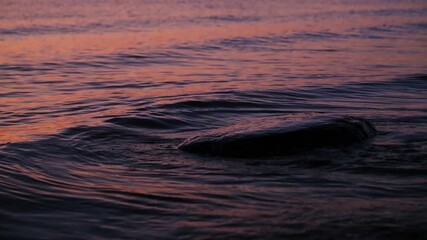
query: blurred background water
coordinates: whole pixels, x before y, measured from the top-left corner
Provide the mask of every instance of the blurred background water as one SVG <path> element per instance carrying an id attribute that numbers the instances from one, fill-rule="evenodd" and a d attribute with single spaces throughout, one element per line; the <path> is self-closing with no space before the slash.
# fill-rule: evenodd
<path id="1" fill-rule="evenodd" d="M 262 239 L 290 238 L 297 239 L 426 239 L 427 225 L 427 1 L 363 0 L 306 0 L 229 1 L 187 0 L 63 0 L 18 1 L 0 0 L 0 235 L 5 239 L 216 239 L 229 238 Z M 364 117 L 372 121 L 381 133 L 372 141 L 342 149 L 323 149 L 291 156 L 253 159 L 233 159 L 182 153 L 174 147 L 184 139 L 202 132 L 271 116 L 303 116 L 309 114 L 351 115 Z"/>

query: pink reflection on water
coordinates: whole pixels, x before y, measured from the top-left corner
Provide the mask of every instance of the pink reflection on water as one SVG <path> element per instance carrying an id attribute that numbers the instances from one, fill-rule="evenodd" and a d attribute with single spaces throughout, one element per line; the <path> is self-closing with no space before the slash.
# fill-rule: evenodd
<path id="1" fill-rule="evenodd" d="M 343 3 L 332 5 L 316 3 L 305 4 L 294 1 L 271 4 L 245 3 L 239 7 L 229 7 L 227 2 L 214 3 L 211 8 L 187 2 L 179 7 L 156 3 L 151 5 L 137 4 L 130 2 L 119 4 L 114 1 L 108 1 L 93 6 L 89 4 L 75 5 L 69 3 L 47 4 L 43 3 L 28 6 L 18 1 L 17 5 L 12 4 L 2 7 L 7 15 L 0 22 L 0 28 L 7 29 L 39 27 L 46 29 L 60 27 L 71 31 L 5 36 L 0 43 L 0 63 L 4 65 L 17 65 L 21 64 L 42 68 L 34 71 L 7 77 L 3 80 L 0 92 L 9 96 L 0 98 L 1 110 L 8 114 L 5 119 L 19 121 L 21 115 L 28 117 L 26 121 L 12 124 L 0 122 L 2 129 L 0 142 L 14 142 L 32 139 L 34 135 L 52 134 L 64 129 L 83 124 L 94 125 L 102 123 L 102 116 L 122 115 L 133 109 L 128 105 L 131 101 L 145 98 L 154 99 L 155 105 L 174 102 L 167 97 L 234 89 L 240 91 L 279 88 L 298 88 L 315 84 L 321 85 L 338 84 L 351 81 L 369 81 L 371 75 L 391 76 L 415 73 L 426 66 L 425 54 L 417 54 L 417 50 L 426 46 L 423 39 L 398 38 L 393 40 L 387 39 L 375 39 L 345 38 L 332 41 L 324 40 L 305 41 L 291 38 L 297 34 L 312 33 L 333 33 L 346 35 L 354 30 L 378 26 L 389 26 L 422 21 L 425 17 L 403 15 L 399 17 L 381 15 L 368 17 L 355 13 L 370 10 L 416 9 L 424 4 L 395 3 L 392 7 L 377 4 L 347 5 Z M 255 37 L 275 37 L 284 37 L 279 45 L 271 44 L 274 49 L 264 52 L 239 50 L 226 46 L 218 50 L 204 53 L 199 58 L 195 52 L 176 49 L 176 46 L 203 46 L 207 44 L 216 44 L 223 39 L 251 39 Z M 183 65 L 173 63 L 138 65 L 108 65 L 96 68 L 84 67 L 79 68 L 78 63 L 97 63 L 122 53 L 146 56 L 173 51 L 185 56 Z M 198 19 L 233 16 L 237 19 L 252 16 L 260 18 L 273 16 L 264 21 L 216 21 L 181 23 L 189 16 Z M 321 17 L 346 11 L 350 19 Z M 57 69 L 43 70 L 44 63 L 59 63 Z M 107 101 L 116 101 L 123 98 L 122 104 L 100 106 Z M 130 84 L 148 84 L 147 87 L 115 87 Z M 376 47 L 391 49 L 380 54 L 371 50 Z M 66 110 L 72 107 L 82 107 L 81 111 L 71 113 Z M 94 83 L 103 84 L 111 88 L 91 88 Z M 405 46 L 406 55 L 394 50 L 399 46 Z M 134 24 L 134 22 L 154 21 L 154 25 Z M 115 28 L 115 24 L 123 22 L 127 28 Z M 47 17 L 38 16 L 37 12 L 46 12 Z M 78 67 L 68 67 L 67 62 L 72 62 Z M 315 80 L 303 76 L 320 76 Z M 37 15 L 26 19 L 26 14 Z M 91 111 L 84 110 L 92 107 L 97 110 Z M 326 76 L 341 76 L 336 79 Z"/>

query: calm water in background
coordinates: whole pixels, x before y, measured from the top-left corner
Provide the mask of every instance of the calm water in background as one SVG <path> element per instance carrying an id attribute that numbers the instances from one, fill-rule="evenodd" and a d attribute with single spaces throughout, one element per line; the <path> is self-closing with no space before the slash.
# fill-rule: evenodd
<path id="1" fill-rule="evenodd" d="M 385 239 L 427 239 L 427 23 L 427 1 L 363 0 L 359 1 L 331 0 L 324 1 L 186 0 L 125 0 L 121 1 L 71 0 L 10 1 L 0 0 L 0 237 L 8 239 L 92 239 L 195 238 L 200 239 L 242 238 Z M 355 115 L 370 119 L 381 133 L 373 141 L 343 149 L 322 149 L 298 155 L 263 159 L 231 159 L 182 153 L 174 148 L 181 140 L 204 131 L 269 116 L 302 116 L 308 114 Z"/>

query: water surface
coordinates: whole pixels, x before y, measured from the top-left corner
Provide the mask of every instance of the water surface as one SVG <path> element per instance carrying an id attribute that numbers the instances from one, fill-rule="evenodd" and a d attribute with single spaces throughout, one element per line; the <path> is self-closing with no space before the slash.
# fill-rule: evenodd
<path id="1" fill-rule="evenodd" d="M 114 0 L 14 1 L 0 0 L 0 188 L 0 235 L 7 239 L 221 239 L 229 238 L 262 239 L 290 238 L 295 239 L 425 239 L 427 207 L 427 5 L 426 1 L 362 0 L 299 1 L 295 0 L 242 1 Z M 253 159 L 233 159 L 191 154 L 178 151 L 175 146 L 187 138 L 205 131 L 277 116 L 297 118 L 302 115 L 357 115 L 369 119 L 381 133 L 373 140 L 341 149 L 321 149 L 296 155 Z"/>

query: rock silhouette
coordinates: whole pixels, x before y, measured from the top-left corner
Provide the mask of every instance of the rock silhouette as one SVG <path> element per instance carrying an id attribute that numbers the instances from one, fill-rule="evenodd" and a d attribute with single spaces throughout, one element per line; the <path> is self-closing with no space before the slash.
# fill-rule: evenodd
<path id="1" fill-rule="evenodd" d="M 350 145 L 374 137 L 377 132 L 375 128 L 368 120 L 358 117 L 344 116 L 346 117 L 340 117 L 320 116 L 322 117 L 286 118 L 281 117 L 267 118 L 262 118 L 250 123 L 242 123 L 236 124 L 230 127 L 208 132 L 188 139 L 178 145 L 178 149 L 189 152 L 230 157 L 250 157 L 273 156 L 283 155 L 325 147 L 338 147 Z"/>

